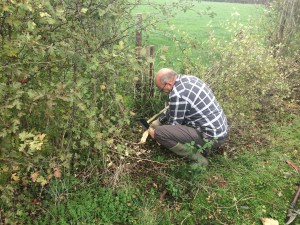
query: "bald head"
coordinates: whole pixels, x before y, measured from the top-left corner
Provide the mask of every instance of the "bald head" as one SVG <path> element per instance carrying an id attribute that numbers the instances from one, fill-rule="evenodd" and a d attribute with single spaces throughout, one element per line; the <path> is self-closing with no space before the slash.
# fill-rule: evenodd
<path id="1" fill-rule="evenodd" d="M 155 79 L 155 83 L 158 88 L 162 91 L 168 93 L 171 91 L 176 80 L 177 75 L 175 71 L 171 69 L 167 68 L 161 68 L 157 73 Z"/>

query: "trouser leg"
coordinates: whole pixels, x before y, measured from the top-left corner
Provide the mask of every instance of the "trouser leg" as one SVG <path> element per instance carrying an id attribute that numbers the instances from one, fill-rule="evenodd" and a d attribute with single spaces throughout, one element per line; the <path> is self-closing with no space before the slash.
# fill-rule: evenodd
<path id="1" fill-rule="evenodd" d="M 169 149 L 176 154 L 180 156 L 185 157 L 195 162 L 197 166 L 207 166 L 208 162 L 206 158 L 199 152 L 194 149 L 184 145 L 184 144 L 194 142 L 198 145 L 204 146 L 205 142 L 203 137 L 196 129 L 189 127 L 181 125 L 165 125 L 159 127 L 155 129 L 155 138 L 160 144 Z"/>
<path id="2" fill-rule="evenodd" d="M 199 131 L 198 131 L 194 128 L 182 125 L 162 125 L 164 126 L 160 126 L 155 129 L 155 135 L 154 137 L 157 142 L 163 146 L 169 149 L 173 148 L 175 146 L 179 143 L 184 144 L 194 142 L 198 145 L 202 147 L 207 143 L 207 141 Z M 218 140 L 211 140 L 210 147 L 209 147 L 202 149 L 203 151 L 203 155 L 205 156 L 210 154 L 212 150 L 219 147 L 224 141 Z"/>
<path id="3" fill-rule="evenodd" d="M 190 143 L 193 141 L 197 144 L 203 146 L 205 143 L 203 136 L 194 128 L 182 125 L 164 125 L 156 128 L 154 137 L 157 142 L 165 147 L 169 149 L 173 147 L 178 143 L 183 143 L 181 144 Z"/>

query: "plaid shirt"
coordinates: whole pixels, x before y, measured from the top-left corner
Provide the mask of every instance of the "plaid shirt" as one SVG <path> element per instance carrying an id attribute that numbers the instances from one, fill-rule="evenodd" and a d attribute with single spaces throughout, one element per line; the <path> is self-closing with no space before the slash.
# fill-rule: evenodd
<path id="1" fill-rule="evenodd" d="M 159 119 L 161 123 L 168 121 L 169 124 L 174 125 L 180 124 L 196 128 L 198 130 L 207 138 L 222 138 L 226 136 L 228 127 L 226 117 L 220 105 L 217 101 L 211 89 L 201 80 L 195 76 L 185 75 L 179 75 L 177 78 L 172 90 L 169 94 L 169 108 Z"/>

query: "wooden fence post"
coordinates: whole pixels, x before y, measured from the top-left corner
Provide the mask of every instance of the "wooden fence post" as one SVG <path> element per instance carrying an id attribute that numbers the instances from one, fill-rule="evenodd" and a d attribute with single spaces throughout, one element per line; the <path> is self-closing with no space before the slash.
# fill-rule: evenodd
<path id="1" fill-rule="evenodd" d="M 139 84 L 137 83 L 136 87 L 136 91 L 141 91 L 141 86 L 147 87 L 148 88 L 143 90 L 149 90 L 149 97 L 153 97 L 154 95 L 154 87 L 153 83 L 154 73 L 154 47 L 152 44 L 149 49 L 150 64 L 149 65 L 149 77 L 142 75 L 146 73 L 145 69 L 141 68 L 141 81 L 140 79 Z M 136 56 L 139 63 L 142 67 L 142 61 L 144 57 L 141 52 L 142 52 L 142 13 L 137 13 L 136 16 L 137 21 L 136 22 Z M 145 93 L 140 93 L 144 98 L 146 97 Z"/>
<path id="2" fill-rule="evenodd" d="M 154 88 L 153 84 L 154 76 L 154 47 L 152 44 L 150 47 L 150 59 L 149 70 L 150 80 L 149 78 L 150 84 L 150 97 L 153 97 L 154 93 Z"/>

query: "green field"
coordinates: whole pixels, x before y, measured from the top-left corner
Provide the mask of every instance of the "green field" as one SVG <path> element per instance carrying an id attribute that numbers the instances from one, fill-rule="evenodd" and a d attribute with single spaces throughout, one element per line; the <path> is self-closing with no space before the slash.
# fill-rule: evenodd
<path id="1" fill-rule="evenodd" d="M 199 40 L 206 40 L 209 36 L 210 32 L 214 31 L 217 38 L 222 39 L 230 37 L 227 31 L 224 27 L 226 21 L 237 21 L 244 24 L 251 23 L 260 19 L 263 13 L 263 6 L 260 5 L 248 4 L 224 3 L 220 2 L 195 2 L 192 9 L 185 12 L 179 11 L 179 9 L 173 9 L 175 12 L 175 16 L 165 21 L 161 21 L 160 26 L 162 31 L 161 35 L 171 29 L 183 31 L 189 34 Z M 136 7 L 134 13 L 142 13 L 145 18 L 156 13 L 156 10 L 150 5 Z M 149 44 L 160 45 L 167 44 L 165 45 L 170 45 L 169 41 L 164 39 L 157 34 L 149 32 L 150 37 L 149 40 Z M 214 13 L 212 16 L 208 15 L 199 15 L 199 13 L 203 12 L 208 9 L 210 13 Z M 155 1 L 161 3 L 165 1 L 159 0 L 161 1 Z M 170 23 L 171 27 L 167 24 Z"/>
<path id="2" fill-rule="evenodd" d="M 143 19 L 147 21 L 152 17 L 159 18 L 160 21 L 157 26 L 158 30 L 149 28 L 143 31 L 143 45 L 154 45 L 157 50 L 162 48 L 168 51 L 164 52 L 166 56 L 166 67 L 168 64 L 173 64 L 172 62 L 180 52 L 176 49 L 173 39 L 175 33 L 178 36 L 185 35 L 187 34 L 190 38 L 202 43 L 207 42 L 212 33 L 216 39 L 222 42 L 231 38 L 231 34 L 227 28 L 229 23 L 238 23 L 246 26 L 255 23 L 256 25 L 262 17 L 265 9 L 261 5 L 247 4 L 226 3 L 218 2 L 193 2 L 193 7 L 185 12 L 181 9 L 171 7 L 167 12 L 161 14 L 159 10 L 155 9 L 155 3 L 166 4 L 165 7 L 169 7 L 173 1 L 155 0 L 157 1 L 150 1 L 150 4 L 138 6 L 134 11 L 134 13 L 142 13 Z M 156 63 L 160 63 L 158 59 Z M 197 56 L 198 52 L 194 54 Z"/>

